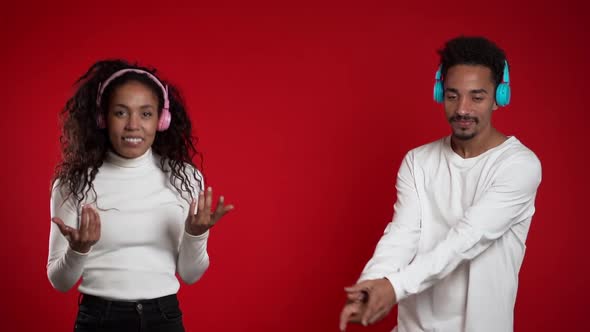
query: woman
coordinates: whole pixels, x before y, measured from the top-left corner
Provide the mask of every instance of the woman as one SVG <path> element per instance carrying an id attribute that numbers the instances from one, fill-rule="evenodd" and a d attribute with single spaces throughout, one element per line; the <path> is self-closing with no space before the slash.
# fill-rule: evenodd
<path id="1" fill-rule="evenodd" d="M 204 185 L 202 176 L 191 161 L 197 153 L 191 135 L 191 124 L 178 90 L 157 78 L 154 71 L 119 60 L 97 62 L 77 82 L 77 90 L 63 110 L 63 132 L 61 138 L 63 159 L 54 173 L 51 203 L 52 220 L 47 271 L 50 282 L 57 289 L 65 292 L 75 285 L 81 276 L 79 308 L 74 331 L 184 331 L 176 294 L 180 287 L 175 272 L 188 284 L 196 282 L 208 268 L 209 260 L 206 248 L 209 229 L 234 206 L 224 204 L 223 195 L 211 214 L 212 191 L 209 187 L 203 195 Z"/>

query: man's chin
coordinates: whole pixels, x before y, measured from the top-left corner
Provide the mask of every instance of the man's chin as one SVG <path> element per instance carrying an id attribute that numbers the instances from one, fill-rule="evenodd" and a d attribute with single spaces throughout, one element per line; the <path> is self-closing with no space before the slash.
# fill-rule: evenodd
<path id="1" fill-rule="evenodd" d="M 467 141 L 475 137 L 476 135 L 477 134 L 473 132 L 465 133 L 467 132 L 458 131 L 454 131 L 453 134 L 453 138 L 463 141 Z"/>

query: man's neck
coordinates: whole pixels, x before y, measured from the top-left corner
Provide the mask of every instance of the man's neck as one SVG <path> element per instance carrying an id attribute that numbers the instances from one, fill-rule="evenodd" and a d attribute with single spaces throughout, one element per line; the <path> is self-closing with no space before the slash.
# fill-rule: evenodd
<path id="1" fill-rule="evenodd" d="M 461 140 L 451 135 L 451 146 L 454 152 L 456 153 L 464 159 L 476 157 L 490 149 L 498 146 L 508 139 L 506 136 L 498 131 L 494 128 L 490 128 L 488 132 L 483 132 L 468 140 Z"/>

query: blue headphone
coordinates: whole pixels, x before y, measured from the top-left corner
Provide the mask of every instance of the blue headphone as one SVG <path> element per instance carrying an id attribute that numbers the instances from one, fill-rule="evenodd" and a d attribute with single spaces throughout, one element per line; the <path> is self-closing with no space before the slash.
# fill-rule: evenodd
<path id="1" fill-rule="evenodd" d="M 511 94 L 508 64 L 506 60 L 504 62 L 503 77 L 502 82 L 497 86 L 496 93 L 496 102 L 498 106 L 505 106 L 509 104 L 510 100 Z M 433 97 L 436 102 L 441 103 L 444 101 L 444 91 L 442 79 L 442 65 L 440 65 L 435 75 L 435 82 L 433 94 Z"/>

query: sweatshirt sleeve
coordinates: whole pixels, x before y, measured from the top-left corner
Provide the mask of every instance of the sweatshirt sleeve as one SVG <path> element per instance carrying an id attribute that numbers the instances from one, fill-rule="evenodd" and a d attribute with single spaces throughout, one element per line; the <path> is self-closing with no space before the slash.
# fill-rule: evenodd
<path id="1" fill-rule="evenodd" d="M 399 271 L 390 273 L 385 276 L 392 283 L 398 301 L 403 299 L 410 295 L 416 294 L 428 288 L 451 273 L 459 264 L 473 259 L 483 252 L 496 240 L 503 236 L 513 225 L 531 218 L 534 213 L 534 203 L 536 192 L 541 180 L 541 165 L 537 158 L 532 153 L 519 156 L 500 169 L 492 185 L 465 212 L 463 216 L 454 227 L 450 229 L 445 239 L 436 245 L 431 251 L 417 255 L 411 264 Z"/>
<path id="2" fill-rule="evenodd" d="M 80 278 L 82 274 L 85 262 L 90 252 L 86 253 L 80 253 L 71 249 L 67 240 L 61 233 L 59 229 L 54 223 L 50 221 L 49 251 L 48 255 L 47 272 L 48 278 L 53 287 L 60 291 L 65 292 L 72 288 Z M 66 194 L 56 181 L 51 193 L 50 212 L 51 218 L 58 217 L 67 225 L 73 228 L 78 228 L 78 214 L 75 207 L 75 203 L 72 198 L 65 200 Z"/>
<path id="3" fill-rule="evenodd" d="M 191 235 L 185 231 L 183 226 L 182 236 L 180 242 L 178 259 L 177 264 L 177 271 L 180 277 L 185 283 L 190 284 L 194 283 L 199 280 L 209 267 L 209 258 L 207 250 L 207 243 L 209 235 L 209 231 L 207 231 L 203 234 L 196 236 Z M 197 170 L 195 169 L 197 178 L 195 183 L 192 184 L 196 190 L 192 192 L 196 200 L 198 196 L 205 191 L 203 175 Z"/>
<path id="4" fill-rule="evenodd" d="M 394 205 L 394 213 L 393 220 L 387 226 L 383 235 L 379 241 L 372 257 L 366 265 L 358 281 L 372 279 L 378 279 L 398 271 L 409 264 L 415 256 L 417 252 L 420 235 L 421 217 L 421 212 L 418 195 L 416 189 L 413 170 L 413 158 L 412 151 L 405 156 L 399 169 L 396 183 L 397 199 Z"/>

